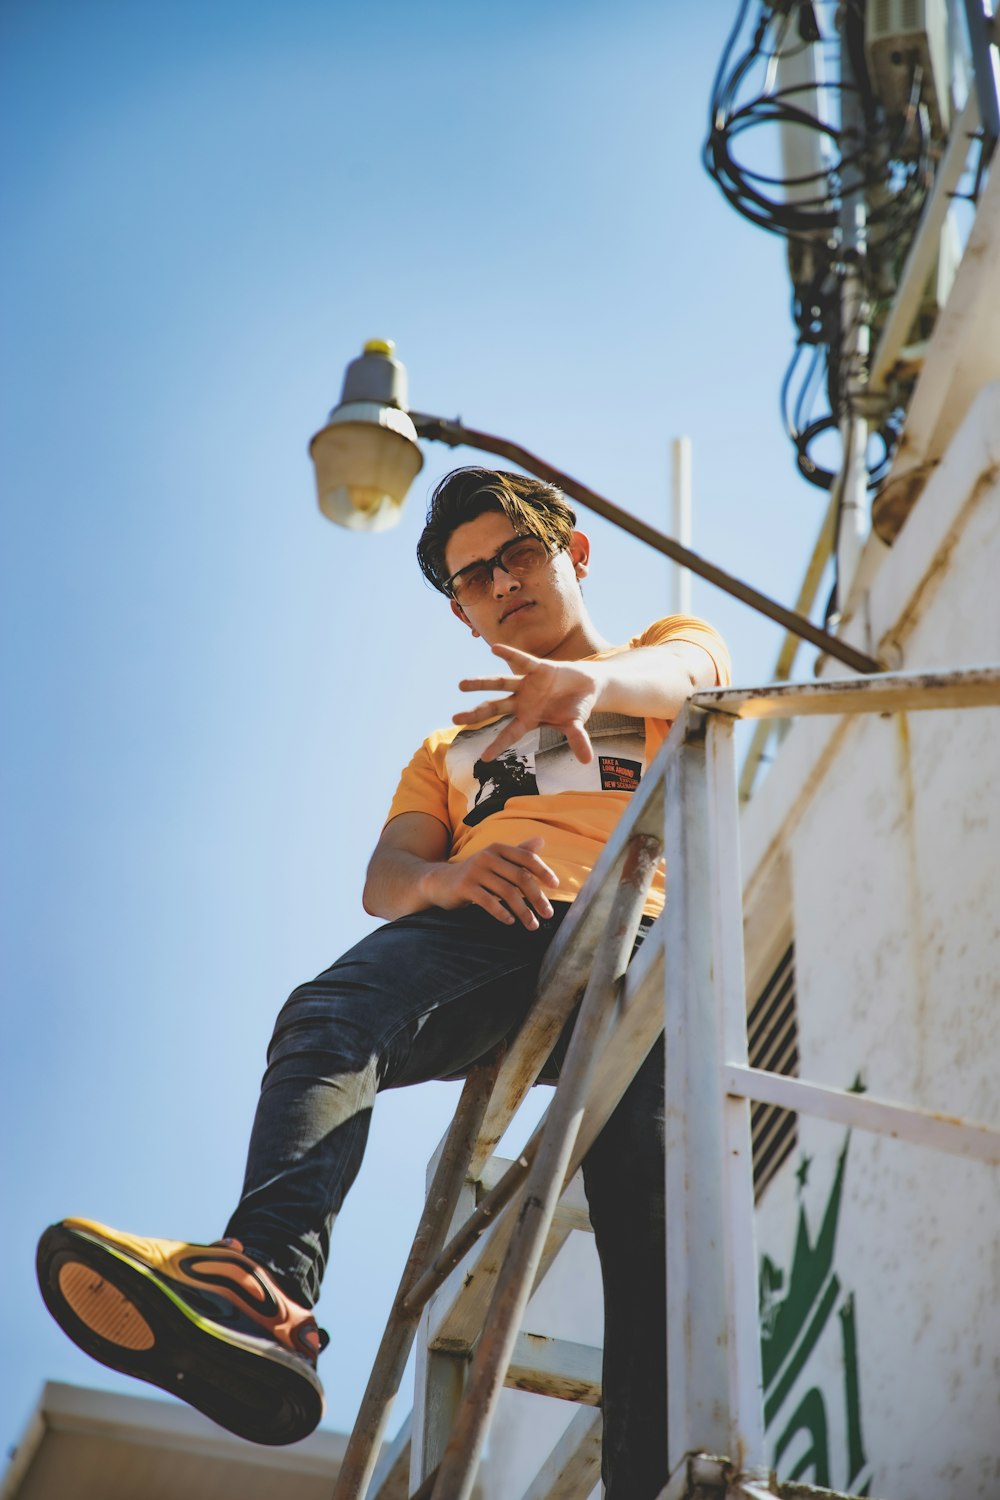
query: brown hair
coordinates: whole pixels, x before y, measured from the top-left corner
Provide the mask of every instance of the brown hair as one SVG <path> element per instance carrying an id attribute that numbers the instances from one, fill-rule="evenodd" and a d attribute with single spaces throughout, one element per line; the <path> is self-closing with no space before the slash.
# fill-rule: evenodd
<path id="1" fill-rule="evenodd" d="M 449 575 L 445 558 L 445 549 L 452 534 L 459 526 L 490 510 L 505 514 L 517 533 L 539 537 L 556 551 L 568 547 L 577 519 L 561 491 L 549 484 L 517 473 L 474 467 L 454 469 L 440 481 L 431 495 L 424 529 L 417 545 L 417 558 L 425 578 L 443 594 Z"/>

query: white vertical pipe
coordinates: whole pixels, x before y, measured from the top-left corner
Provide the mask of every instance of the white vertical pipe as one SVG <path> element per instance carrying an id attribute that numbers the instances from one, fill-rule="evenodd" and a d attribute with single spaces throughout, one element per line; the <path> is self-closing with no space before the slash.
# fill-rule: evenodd
<path id="1" fill-rule="evenodd" d="M 724 1243 L 723 1247 L 729 1387 L 729 1442 L 726 1454 L 744 1470 L 765 1470 L 765 1445 L 750 1108 L 749 1100 L 725 1097 L 722 1070 L 731 1059 L 748 1066 L 748 1050 L 737 776 L 731 718 L 715 714 L 708 717 L 706 749 L 713 952 L 712 965 L 717 1012 L 718 1088 L 722 1110 L 723 1155 L 721 1161 Z"/>
<path id="2" fill-rule="evenodd" d="M 869 528 L 867 456 L 869 425 L 862 412 L 867 391 L 871 332 L 863 269 L 867 252 L 867 209 L 863 169 L 857 163 L 843 170 L 841 221 L 843 256 L 847 267 L 842 284 L 841 348 L 832 352 L 840 359 L 841 409 L 838 413 L 842 444 L 841 492 L 836 547 L 837 569 L 837 612 L 842 613 Z M 866 126 L 845 33 L 840 43 L 842 91 L 841 142 L 845 155 L 856 153 L 865 137 Z"/>
<path id="3" fill-rule="evenodd" d="M 665 967 L 665 1137 L 667 1328 L 667 1470 L 672 1475 L 691 1453 L 727 1454 L 731 1435 L 723 1190 L 718 1021 L 713 972 L 712 871 L 705 744 L 706 714 L 687 704 L 670 734 L 678 737 L 677 750 L 666 766 L 665 851 L 670 887 L 663 918 L 668 962 Z"/>
<path id="4" fill-rule="evenodd" d="M 691 485 L 692 463 L 692 450 L 690 437 L 683 436 L 673 439 L 671 446 L 671 534 L 676 541 L 689 548 L 691 544 L 692 490 Z M 670 611 L 674 614 L 690 615 L 691 611 L 691 574 L 689 570 L 674 563 L 671 567 L 670 588 Z"/>

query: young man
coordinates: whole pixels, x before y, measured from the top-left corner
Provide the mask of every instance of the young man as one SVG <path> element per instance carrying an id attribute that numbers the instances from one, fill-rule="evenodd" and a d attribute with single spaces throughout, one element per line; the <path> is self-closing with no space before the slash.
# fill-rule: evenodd
<path id="1" fill-rule="evenodd" d="M 242 1198 L 220 1240 L 210 1245 L 137 1238 L 85 1220 L 67 1219 L 42 1235 L 37 1262 L 43 1298 L 65 1331 L 95 1359 L 176 1393 L 233 1432 L 263 1443 L 292 1443 L 313 1429 L 322 1416 L 322 1390 L 314 1366 L 325 1341 L 312 1316 L 328 1254 L 330 1228 L 361 1163 L 374 1096 L 382 1088 L 462 1074 L 515 1031 L 530 1007 L 543 954 L 682 704 L 692 691 L 729 681 L 726 648 L 709 625 L 683 616 L 659 621 L 624 647 L 610 646 L 593 627 L 581 596 L 590 548 L 562 494 L 516 474 L 466 468 L 448 475 L 433 494 L 417 557 L 427 578 L 450 599 L 453 614 L 502 659 L 496 674 L 460 683 L 461 690 L 492 695 L 424 742 L 403 774 L 369 867 L 364 893 L 365 910 L 390 920 L 312 982 L 295 990 L 278 1016 L 252 1134 Z M 604 1479 L 608 1500 L 654 1500 L 665 1480 L 663 1057 L 655 1047 L 585 1162 L 584 1175 L 605 1290 Z M 651 918 L 662 906 L 662 882 L 646 908 Z"/>

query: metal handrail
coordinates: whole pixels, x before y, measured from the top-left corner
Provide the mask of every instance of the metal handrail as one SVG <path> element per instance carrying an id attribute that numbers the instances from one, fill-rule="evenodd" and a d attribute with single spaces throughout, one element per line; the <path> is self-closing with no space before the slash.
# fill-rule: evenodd
<path id="1" fill-rule="evenodd" d="M 528 1150 L 495 1203 L 530 1205 L 531 1223 L 522 1235 L 511 1210 L 484 1235 L 474 1213 L 466 1249 L 478 1243 L 478 1261 L 455 1272 L 434 1299 L 454 1303 L 456 1278 L 497 1290 L 445 1459 L 418 1489 L 438 1500 L 460 1500 L 467 1495 L 559 1195 L 664 1023 L 664 982 L 667 988 L 668 1281 L 671 1305 L 686 1310 L 668 1323 L 668 1439 L 676 1492 L 693 1453 L 728 1453 L 732 1492 L 749 1494 L 765 1472 L 748 1099 L 755 1099 L 976 1158 L 1000 1163 L 1000 1130 L 753 1069 L 747 1059 L 737 780 L 732 740 L 736 720 L 1000 707 L 1000 665 L 703 691 L 688 700 L 550 947 L 540 982 L 541 999 L 524 1031 L 529 1041 L 499 1063 L 493 1102 L 485 1106 L 479 1085 L 468 1104 L 481 1140 L 473 1146 L 468 1119 L 455 1118 L 463 1149 L 444 1148 L 452 1170 L 478 1153 L 478 1169 L 532 1082 L 574 1001 L 579 979 L 594 965 L 587 1022 L 577 1051 L 601 1051 L 597 1069 L 580 1068 L 561 1103 L 558 1091 Z M 441 1252 L 443 1226 L 430 1232 L 425 1213 L 422 1254 L 411 1256 L 396 1303 L 407 1329 L 458 1258 Z M 666 910 L 649 932 L 612 1014 L 608 1010 L 649 870 L 662 848 L 673 875 Z M 439 1169 L 434 1191 L 452 1210 L 454 1189 L 442 1192 Z M 398 1347 L 389 1362 L 394 1375 L 401 1366 Z M 631 870 L 637 856 L 646 868 L 641 878 Z M 683 981 L 674 992 L 670 978 L 683 970 Z M 448 1310 L 424 1331 L 442 1328 Z"/>
<path id="2" fill-rule="evenodd" d="M 686 1495 L 686 1464 L 695 1451 L 729 1455 L 728 1493 L 749 1495 L 766 1478 L 749 1103 L 751 1099 L 985 1161 L 1000 1162 L 1000 1129 L 775 1074 L 749 1066 L 743 950 L 742 884 L 739 869 L 739 821 L 732 731 L 737 720 L 1000 707 L 1000 665 L 951 670 L 881 674 L 867 678 L 714 690 L 693 696 L 672 731 L 674 772 L 665 794 L 668 822 L 665 849 L 674 900 L 668 899 L 664 938 L 671 960 L 683 966 L 683 983 L 666 993 L 667 1089 L 668 1294 L 672 1306 L 686 1306 L 687 1328 L 668 1322 L 668 1436 L 673 1494 Z"/>

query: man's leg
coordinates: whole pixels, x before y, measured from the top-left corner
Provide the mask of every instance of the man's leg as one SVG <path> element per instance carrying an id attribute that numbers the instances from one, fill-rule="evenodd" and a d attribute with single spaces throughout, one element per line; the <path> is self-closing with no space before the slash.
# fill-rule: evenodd
<path id="1" fill-rule="evenodd" d="M 48 1307 L 69 1337 L 100 1362 L 179 1395 L 225 1427 L 260 1443 L 288 1443 L 308 1434 L 322 1416 L 322 1389 L 314 1371 L 322 1337 L 308 1309 L 319 1290 L 333 1218 L 359 1166 L 376 1089 L 461 1073 L 517 1026 L 531 1003 L 542 958 L 566 908 L 535 931 L 502 925 L 478 910 L 424 912 L 378 929 L 317 980 L 295 991 L 279 1017 L 253 1132 L 244 1193 L 224 1240 L 210 1245 L 140 1238 L 85 1220 L 65 1220 L 43 1233 L 38 1250 L 38 1279 Z"/>
<path id="2" fill-rule="evenodd" d="M 329 1251 L 330 1228 L 360 1167 L 376 1093 L 385 1088 L 461 1074 L 517 1027 L 532 1003 L 541 960 L 567 907 L 556 905 L 555 916 L 534 932 L 504 925 L 474 907 L 450 913 L 434 909 L 389 923 L 363 940 L 314 981 L 295 989 L 277 1019 L 251 1139 L 243 1193 L 226 1229 L 293 1296 L 310 1307 L 316 1302 Z"/>
<path id="3" fill-rule="evenodd" d="M 655 1045 L 584 1162 L 583 1173 L 602 1271 L 605 1307 L 603 1382 L 604 1425 L 602 1471 L 607 1500 L 655 1500 L 666 1481 L 666 1345 L 664 1110 L 664 1056 L 662 1039 Z"/>

